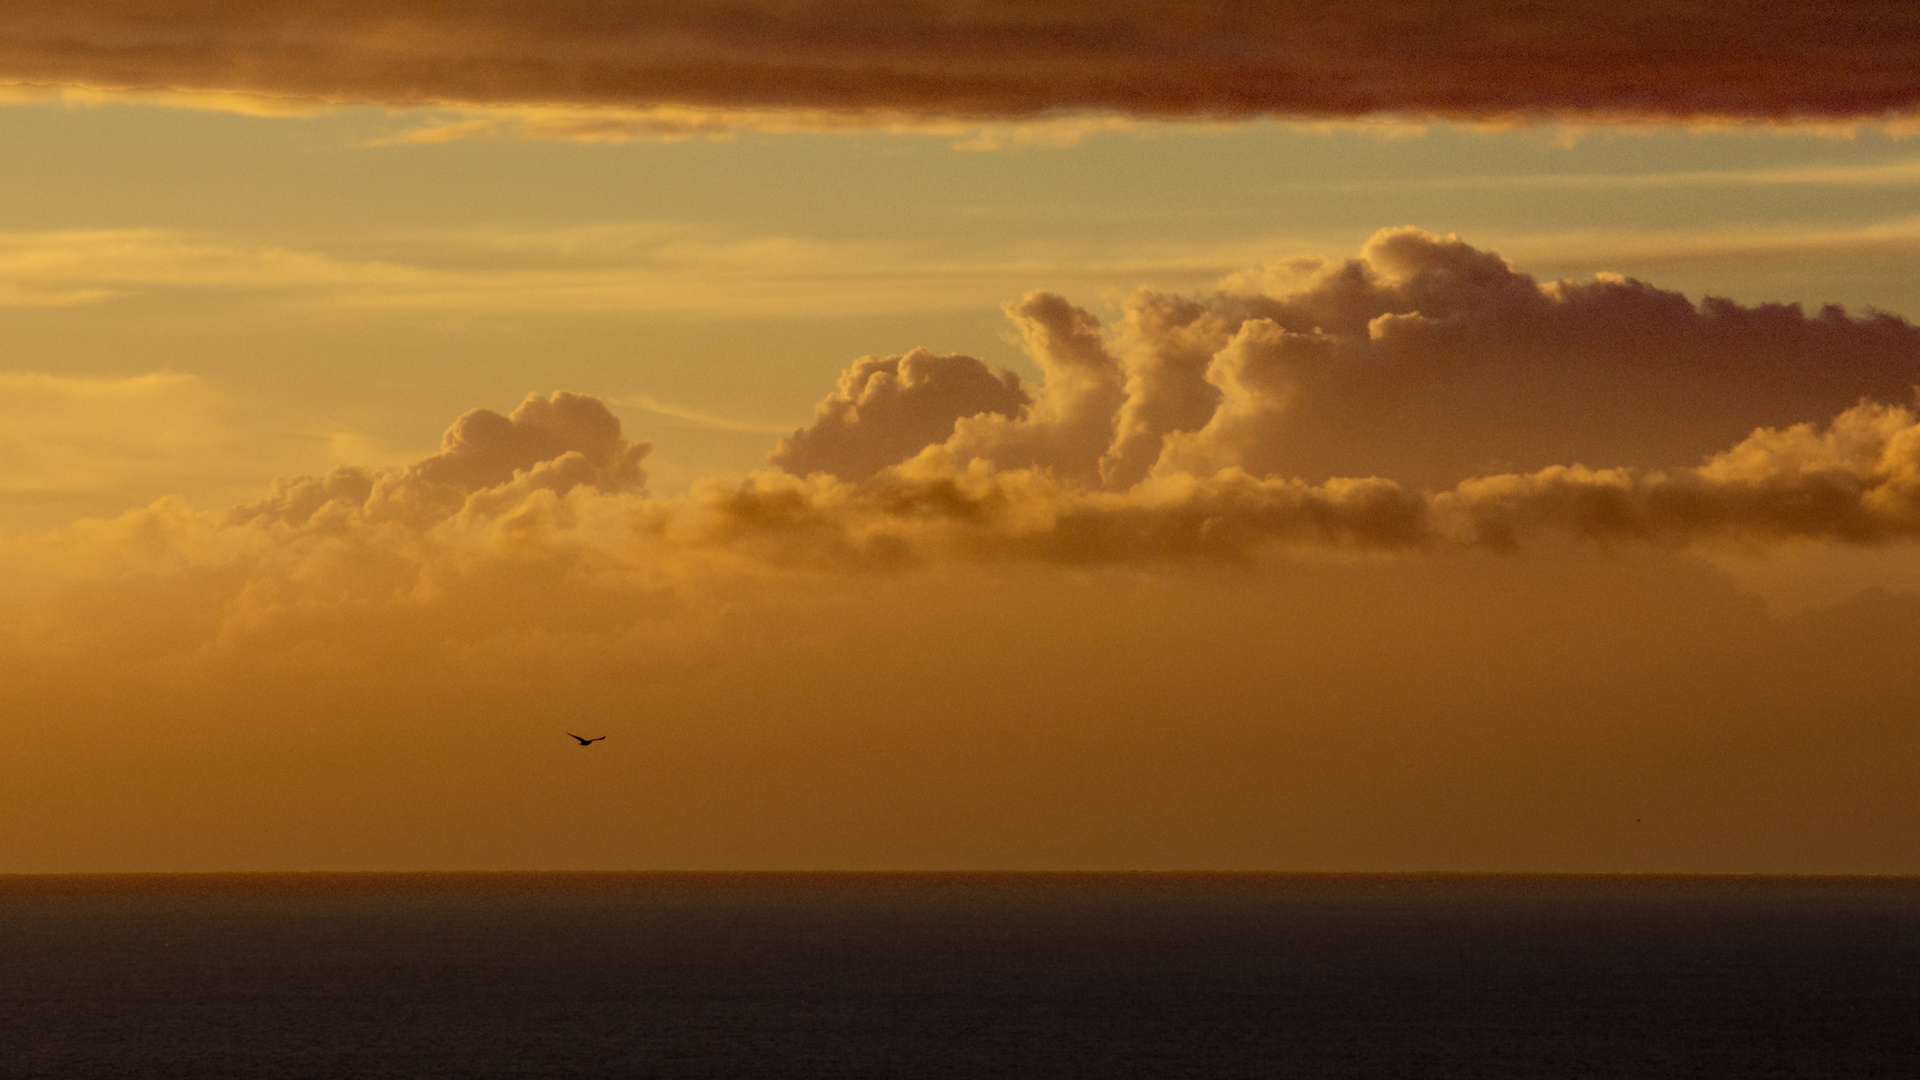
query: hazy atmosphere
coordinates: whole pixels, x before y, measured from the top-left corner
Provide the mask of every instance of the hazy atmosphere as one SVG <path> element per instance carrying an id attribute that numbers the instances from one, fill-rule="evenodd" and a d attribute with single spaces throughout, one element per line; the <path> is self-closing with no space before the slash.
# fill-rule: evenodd
<path id="1" fill-rule="evenodd" d="M 1616 5 L 1599 14 L 1531 5 L 1148 3 L 798 3 L 269 3 L 47 0 L 0 11 L 0 870 L 987 869 L 1920 872 L 1920 54 L 1911 4 Z"/>

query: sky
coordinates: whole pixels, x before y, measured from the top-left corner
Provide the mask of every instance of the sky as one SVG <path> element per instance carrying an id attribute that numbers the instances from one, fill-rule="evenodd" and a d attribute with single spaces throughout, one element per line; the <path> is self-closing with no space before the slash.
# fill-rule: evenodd
<path id="1" fill-rule="evenodd" d="M 1596 12 L 1523 2 L 1419 3 L 738 0 L 734 3 L 18 0 L 0 14 L 0 872 L 497 869 L 878 869 L 1920 873 L 1920 154 L 1920 16 L 1906 2 L 1621 4 Z"/>

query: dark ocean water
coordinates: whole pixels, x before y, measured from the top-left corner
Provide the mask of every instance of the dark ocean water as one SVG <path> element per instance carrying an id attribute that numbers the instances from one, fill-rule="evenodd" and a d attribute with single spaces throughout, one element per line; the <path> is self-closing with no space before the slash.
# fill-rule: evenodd
<path id="1" fill-rule="evenodd" d="M 1771 1078 L 1920 1077 L 1920 881 L 1453 877 L 389 875 L 0 879 L 0 1075 L 7 1078 L 366 1077 L 990 1077 Z"/>

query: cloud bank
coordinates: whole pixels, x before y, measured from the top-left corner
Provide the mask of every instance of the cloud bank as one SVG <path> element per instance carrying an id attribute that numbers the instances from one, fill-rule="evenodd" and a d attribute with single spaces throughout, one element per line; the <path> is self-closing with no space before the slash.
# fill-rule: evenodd
<path id="1" fill-rule="evenodd" d="M 646 490 L 648 452 L 597 398 L 564 391 L 458 417 L 435 452 L 404 466 L 287 478 L 240 507 L 205 511 L 173 499 L 37 536 L 0 537 L 0 666 L 10 737 L 0 741 L 0 870 L 488 867 L 1727 870 L 1914 872 L 1920 601 L 1880 594 L 1778 618 L 1702 561 L 1794 549 L 1920 554 L 1920 419 L 1906 400 L 1920 329 L 1895 317 L 1697 302 L 1624 278 L 1541 284 L 1459 240 L 1391 229 L 1351 260 L 1283 260 L 1198 295 L 1136 294 L 1113 327 L 1061 296 L 1037 292 L 1007 309 L 1042 379 L 1030 383 L 969 357 L 924 351 L 856 359 L 807 426 L 773 448 L 773 468 L 666 497 Z M 132 439 L 148 413 L 180 409 L 181 380 L 74 386 L 0 379 L 17 417 L 76 410 Z M 612 737 L 583 759 L 563 734 L 583 723 Z"/>
<path id="2" fill-rule="evenodd" d="M 1782 621 L 1671 547 L 1700 539 L 1877 541 L 1915 537 L 1915 417 L 1869 406 L 1824 427 L 1765 431 L 1699 469 L 1662 475 L 1556 472 L 1483 478 L 1428 497 L 1380 480 L 1307 484 L 1224 471 L 1209 479 L 1155 477 L 1123 493 L 1063 484 L 1036 470 L 953 469 L 933 453 L 857 484 L 774 473 L 660 500 L 638 488 L 641 453 L 590 399 L 559 394 L 459 420 L 440 452 L 404 468 L 282 482 L 269 497 L 222 517 L 166 501 L 111 521 L 80 523 L 7 561 L 39 560 L 35 589 L 0 625 L 0 675 L 9 691 L 0 865 L 11 870 L 532 868 L 1231 869 L 1913 872 L 1917 603 L 1883 596 Z M 583 760 L 562 733 L 585 724 L 613 737 Z"/>
<path id="3" fill-rule="evenodd" d="M 868 404 L 857 389 L 869 369 L 905 360 L 867 358 L 846 374 L 841 391 L 821 402 L 815 423 L 784 441 L 771 460 L 788 471 L 862 480 L 933 445 L 961 465 L 978 458 L 999 470 L 1040 468 L 1066 483 L 1122 492 L 1150 477 L 1211 476 L 1225 469 L 1308 480 L 1377 476 L 1424 488 L 1443 488 L 1475 475 L 1566 465 L 1688 467 L 1759 428 L 1833 416 L 1865 399 L 1904 403 L 1920 380 L 1920 329 L 1898 317 L 1783 305 L 1747 307 L 1711 296 L 1700 303 L 1636 280 L 1606 274 L 1587 282 L 1537 282 L 1492 252 L 1409 228 L 1377 233 L 1355 259 L 1290 259 L 1229 277 L 1215 293 L 1192 297 L 1141 290 L 1128 299 L 1112 335 L 1094 315 L 1053 294 L 1037 293 L 1007 310 L 1044 379 L 1031 387 L 1008 375 L 1011 398 L 989 409 L 959 380 L 888 381 L 884 398 Z M 949 356 L 942 363 L 990 382 L 979 361 Z"/>
<path id="4" fill-rule="evenodd" d="M 1379 232 L 1354 259 L 1293 258 L 1228 278 L 1218 291 L 1190 297 L 1141 290 L 1126 302 L 1117 328 L 1056 294 L 1036 293 L 1006 309 L 1042 379 L 1032 384 L 971 357 L 918 351 L 855 361 L 806 427 L 779 441 L 764 473 L 698 481 L 686 496 L 651 497 L 644 490 L 647 443 L 629 442 L 606 404 L 578 393 L 530 397 L 509 415 L 475 409 L 447 430 L 441 452 L 401 468 L 279 480 L 266 498 L 214 515 L 165 501 L 115 522 L 75 525 L 76 549 L 92 550 L 125 533 L 179 538 L 179 549 L 139 547 L 168 565 L 234 557 L 279 575 L 322 550 L 356 556 L 425 581 L 441 560 L 497 555 L 631 568 L 743 560 L 766 567 L 874 567 L 962 561 L 1151 565 L 1200 559 L 1246 560 L 1277 548 L 1400 553 L 1566 541 L 1663 546 L 1818 541 L 1873 545 L 1920 535 L 1920 422 L 1906 404 L 1920 379 L 1920 328 L 1891 315 L 1700 302 L 1624 277 L 1541 283 L 1457 238 L 1398 228 Z"/>
<path id="5" fill-rule="evenodd" d="M 1586 8 L 1486 0 L 1447 5 L 1358 3 L 1268 5 L 1220 0 L 857 3 L 756 0 L 722 6 L 693 0 L 638 5 L 601 0 L 537 3 L 351 0 L 323 5 L 233 0 L 21 0 L 0 13 L 0 80 L 111 89 L 181 90 L 380 104 L 808 109 L 893 116 L 1023 117 L 1049 112 L 1110 112 L 1152 117 L 1351 116 L 1398 112 L 1487 119 L 1520 116 L 1813 119 L 1874 117 L 1920 105 L 1920 65 L 1911 49 L 1920 16 L 1899 0 L 1668 6 L 1644 0 Z"/>

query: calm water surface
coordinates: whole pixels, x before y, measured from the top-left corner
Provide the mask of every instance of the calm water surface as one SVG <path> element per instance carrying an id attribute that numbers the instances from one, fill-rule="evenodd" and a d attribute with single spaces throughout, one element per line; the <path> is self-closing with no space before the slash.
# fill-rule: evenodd
<path id="1" fill-rule="evenodd" d="M 1920 1077 L 1920 880 L 1209 876 L 260 875 L 165 877 L 0 877 L 0 1077 L 20 1078 L 822 1077 L 1778 1078 Z"/>

